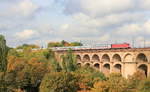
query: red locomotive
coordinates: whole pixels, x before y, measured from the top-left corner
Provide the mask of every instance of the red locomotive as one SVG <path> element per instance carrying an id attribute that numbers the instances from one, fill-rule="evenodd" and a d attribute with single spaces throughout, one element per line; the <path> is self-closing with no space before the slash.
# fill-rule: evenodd
<path id="1" fill-rule="evenodd" d="M 111 48 L 131 48 L 129 43 L 124 43 L 122 44 L 111 44 Z"/>

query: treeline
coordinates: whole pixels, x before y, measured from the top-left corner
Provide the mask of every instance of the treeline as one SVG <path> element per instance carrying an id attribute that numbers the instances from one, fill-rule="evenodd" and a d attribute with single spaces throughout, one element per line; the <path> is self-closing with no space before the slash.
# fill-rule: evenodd
<path id="1" fill-rule="evenodd" d="M 61 42 L 50 42 L 48 43 L 48 47 L 60 47 L 73 46 L 82 46 L 83 44 L 79 42 L 70 42 L 70 43 L 66 41 L 62 40 Z"/>
<path id="2" fill-rule="evenodd" d="M 0 68 L 1 72 L 0 73 L 0 92 L 150 92 L 150 78 L 146 78 L 145 75 L 139 72 L 134 74 L 133 76 L 129 76 L 128 80 L 124 78 L 119 74 L 111 74 L 108 76 L 104 76 L 104 74 L 95 69 L 91 68 L 87 66 L 81 67 L 76 64 L 76 59 L 71 50 L 68 50 L 67 54 L 66 54 L 61 57 L 63 61 L 57 61 L 57 60 L 53 51 L 49 50 L 44 50 L 32 51 L 30 47 L 28 48 L 23 48 L 23 52 L 19 52 L 15 49 L 10 49 L 8 53 L 6 47 L 7 47 L 4 40 L 4 36 L 3 39 L 0 39 L 0 44 L 3 43 L 3 45 L 0 45 L 0 49 L 2 57 L 6 57 L 2 59 L 0 57 L 0 67 L 4 66 L 2 67 L 4 68 Z M 3 53 L 6 51 L 7 53 Z M 4 63 L 4 65 L 1 64 Z"/>
<path id="3" fill-rule="evenodd" d="M 82 46 L 84 45 L 80 42 L 68 42 L 64 40 L 63 40 L 59 42 L 50 42 L 47 44 L 47 48 L 56 47 L 61 47 L 74 46 Z M 44 48 L 34 44 L 24 44 L 15 48 L 17 49 L 21 49 L 30 48 L 35 49 Z"/>

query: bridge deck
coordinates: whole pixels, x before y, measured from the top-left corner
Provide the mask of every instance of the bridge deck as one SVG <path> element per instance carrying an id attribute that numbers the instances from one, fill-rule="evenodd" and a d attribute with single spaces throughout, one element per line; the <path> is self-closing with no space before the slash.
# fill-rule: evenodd
<path id="1" fill-rule="evenodd" d="M 103 52 L 101 51 L 105 52 L 104 51 L 108 52 L 112 51 L 110 52 L 116 52 L 120 51 L 118 52 L 123 51 L 127 51 L 131 52 L 138 51 L 150 51 L 150 47 L 146 48 L 122 48 L 118 49 L 120 48 L 114 49 L 115 48 L 103 49 L 83 49 L 73 50 L 71 51 L 78 52 L 96 52 L 94 51 L 99 52 Z M 68 50 L 55 50 L 55 52 L 65 52 Z"/>

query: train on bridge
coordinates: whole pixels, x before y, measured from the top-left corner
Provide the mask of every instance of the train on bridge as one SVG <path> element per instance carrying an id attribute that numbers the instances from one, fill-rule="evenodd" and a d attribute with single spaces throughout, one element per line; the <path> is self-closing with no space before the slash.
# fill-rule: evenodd
<path id="1" fill-rule="evenodd" d="M 120 44 L 101 44 L 97 45 L 85 46 L 76 46 L 62 47 L 56 47 L 50 48 L 56 51 L 60 51 L 58 50 L 62 51 L 64 50 L 64 51 L 69 49 L 74 50 L 81 50 L 94 49 L 127 49 L 131 48 L 130 44 L 128 43 L 124 43 Z"/>

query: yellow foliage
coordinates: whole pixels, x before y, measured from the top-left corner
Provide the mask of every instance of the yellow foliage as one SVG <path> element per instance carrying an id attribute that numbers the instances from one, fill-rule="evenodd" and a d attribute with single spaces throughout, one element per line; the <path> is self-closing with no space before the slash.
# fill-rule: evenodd
<path id="1" fill-rule="evenodd" d="M 108 88 L 107 86 L 107 82 L 105 81 L 100 81 L 95 83 L 94 84 L 94 88 L 90 89 L 93 90 L 90 92 L 106 92 Z"/>
<path id="2" fill-rule="evenodd" d="M 26 63 L 26 61 L 24 59 L 13 56 L 10 56 L 8 59 L 8 63 L 7 67 L 8 71 L 9 71 L 13 70 L 17 68 L 18 69 L 25 65 Z"/>

